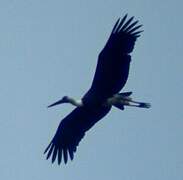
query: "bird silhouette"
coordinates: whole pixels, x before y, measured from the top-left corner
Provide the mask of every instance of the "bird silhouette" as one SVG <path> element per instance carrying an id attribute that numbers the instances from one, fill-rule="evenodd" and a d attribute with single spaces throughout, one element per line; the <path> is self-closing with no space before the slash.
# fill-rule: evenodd
<path id="1" fill-rule="evenodd" d="M 138 29 L 143 25 L 137 25 L 138 21 L 133 21 L 134 17 L 132 17 L 127 20 L 127 13 L 122 19 L 118 19 L 113 28 L 109 38 L 106 44 L 103 49 L 100 53 L 98 57 L 98 61 L 95 74 L 93 80 L 92 84 L 90 88 L 84 96 L 80 100 L 76 100 L 73 98 L 65 96 L 60 100 L 48 106 L 49 107 L 64 103 L 70 103 L 77 107 L 68 115 L 61 121 L 59 125 L 55 135 L 46 149 L 44 153 L 48 154 L 47 155 L 47 159 L 51 157 L 53 163 L 57 159 L 59 165 L 63 159 L 65 163 L 67 163 L 69 156 L 72 161 L 77 148 L 77 147 L 87 131 L 96 123 L 106 115 L 110 111 L 112 106 L 113 106 L 123 111 L 124 106 L 132 106 L 144 108 L 150 108 L 150 103 L 139 102 L 132 100 L 131 96 L 132 92 L 127 92 L 119 93 L 124 86 L 128 78 L 130 64 L 131 60 L 131 56 L 130 54 L 133 50 L 136 41 L 142 31 Z"/>

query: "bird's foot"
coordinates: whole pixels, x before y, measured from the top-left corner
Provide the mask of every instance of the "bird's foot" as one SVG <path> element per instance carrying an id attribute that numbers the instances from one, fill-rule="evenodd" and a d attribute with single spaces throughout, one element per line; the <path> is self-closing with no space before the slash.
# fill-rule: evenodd
<path id="1" fill-rule="evenodd" d="M 151 104 L 149 103 L 139 103 L 138 107 L 145 108 L 150 108 L 151 106 Z"/>

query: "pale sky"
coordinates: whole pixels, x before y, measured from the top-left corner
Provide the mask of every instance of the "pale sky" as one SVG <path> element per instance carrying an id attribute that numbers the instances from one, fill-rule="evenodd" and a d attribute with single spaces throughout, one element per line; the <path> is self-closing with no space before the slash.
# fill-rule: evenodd
<path id="1" fill-rule="evenodd" d="M 1 108 L 0 129 L 0 140 L 1 144 L 0 155 L 0 179 L 9 180 L 48 180 L 52 179 L 73 180 L 110 180 L 114 179 L 133 180 L 183 180 L 183 128 L 182 93 L 183 85 L 182 74 L 183 70 L 182 37 L 183 30 L 182 11 L 183 4 L 181 0 L 153 1 L 141 0 L 137 1 L 107 0 L 79 1 L 63 0 L 55 0 L 51 1 L 45 0 L 1 0 L 0 5 L 0 91 Z M 133 99 L 152 103 L 152 109 L 126 108 L 125 112 L 114 109 L 103 119 L 94 126 L 86 135 L 79 145 L 74 160 L 66 165 L 59 166 L 46 160 L 43 152 L 53 136 L 61 119 L 67 115 L 73 108 L 71 105 L 64 105 L 49 109 L 45 107 L 65 95 L 81 98 L 90 86 L 95 69 L 98 55 L 105 44 L 115 22 L 119 17 L 123 17 L 127 12 L 129 17 L 133 16 L 143 24 L 144 31 L 136 43 L 132 56 L 130 75 L 124 91 L 133 91 Z"/>

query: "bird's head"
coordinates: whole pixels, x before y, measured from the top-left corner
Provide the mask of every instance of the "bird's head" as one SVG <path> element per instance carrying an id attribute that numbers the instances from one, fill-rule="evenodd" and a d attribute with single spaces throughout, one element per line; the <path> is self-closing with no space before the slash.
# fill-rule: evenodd
<path id="1" fill-rule="evenodd" d="M 56 105 L 58 105 L 64 103 L 69 103 L 70 102 L 70 98 L 68 96 L 64 96 L 63 98 L 56 102 L 48 106 L 49 107 L 47 108 L 52 107 Z"/>

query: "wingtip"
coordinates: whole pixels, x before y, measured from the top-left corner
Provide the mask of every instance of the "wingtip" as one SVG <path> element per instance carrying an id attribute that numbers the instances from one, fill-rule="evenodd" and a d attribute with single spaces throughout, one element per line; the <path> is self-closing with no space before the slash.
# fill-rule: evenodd
<path id="1" fill-rule="evenodd" d="M 68 154 L 67 149 L 63 149 L 64 162 L 66 164 L 67 164 L 68 158 Z"/>
<path id="2" fill-rule="evenodd" d="M 53 144 L 51 144 L 46 148 L 45 153 L 47 153 L 47 151 L 48 151 L 48 153 L 46 159 L 49 159 L 52 153 L 54 147 Z M 49 150 L 49 151 L 48 150 Z"/>
<path id="3" fill-rule="evenodd" d="M 120 18 L 118 18 L 112 30 L 112 34 L 114 34 L 115 33 L 120 20 Z"/>
<path id="4" fill-rule="evenodd" d="M 58 148 L 54 147 L 52 158 L 52 162 L 53 164 L 55 160 L 57 155 L 57 149 Z"/>
<path id="5" fill-rule="evenodd" d="M 121 20 L 117 22 L 119 23 L 115 24 L 115 26 L 114 33 L 118 33 L 122 27 L 124 22 L 125 22 L 126 19 L 128 14 L 124 14 L 126 15 L 121 19 L 122 18 L 118 18 Z"/>
<path id="6" fill-rule="evenodd" d="M 51 142 L 46 148 L 44 152 L 44 154 L 46 154 L 51 145 Z"/>
<path id="7" fill-rule="evenodd" d="M 128 13 L 126 13 L 123 18 L 126 18 L 128 15 Z"/>
<path id="8" fill-rule="evenodd" d="M 60 165 L 62 160 L 62 149 L 60 147 L 58 150 L 58 165 Z"/>
<path id="9" fill-rule="evenodd" d="M 71 161 L 74 159 L 74 152 L 70 147 L 69 149 L 69 154 Z"/>
<path id="10" fill-rule="evenodd" d="M 132 35 L 136 37 L 140 36 L 140 32 L 141 33 L 145 30 L 141 30 L 136 32 L 135 32 L 130 35 Z"/>

